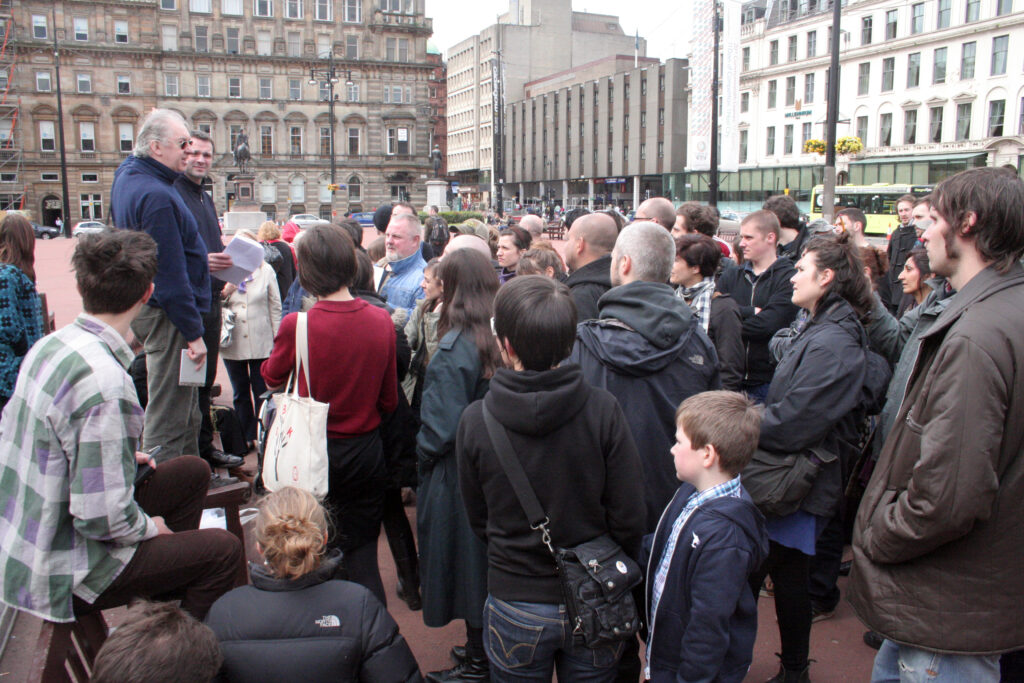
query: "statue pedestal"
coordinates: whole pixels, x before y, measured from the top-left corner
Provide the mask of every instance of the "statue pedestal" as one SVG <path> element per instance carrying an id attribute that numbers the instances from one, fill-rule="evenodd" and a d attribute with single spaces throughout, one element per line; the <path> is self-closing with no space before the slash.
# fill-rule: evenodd
<path id="1" fill-rule="evenodd" d="M 255 174 L 235 174 L 231 179 L 235 183 L 234 199 L 230 206 L 230 210 L 224 214 L 223 234 L 233 235 L 239 230 L 247 229 L 256 232 L 261 224 L 267 220 L 266 214 L 260 210 L 259 204 L 255 200 L 254 188 L 255 182 Z"/>
<path id="2" fill-rule="evenodd" d="M 447 196 L 448 182 L 437 179 L 433 179 L 426 182 L 427 196 L 427 206 L 436 206 L 440 209 L 447 206 Z"/>

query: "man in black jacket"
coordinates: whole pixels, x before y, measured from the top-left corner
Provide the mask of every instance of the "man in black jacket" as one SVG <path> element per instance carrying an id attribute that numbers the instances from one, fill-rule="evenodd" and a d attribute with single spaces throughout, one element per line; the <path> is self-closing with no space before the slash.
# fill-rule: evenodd
<path id="1" fill-rule="evenodd" d="M 202 186 L 207 177 L 213 157 L 213 143 L 209 134 L 195 129 L 190 133 L 192 141 L 187 154 L 185 172 L 175 181 L 174 185 L 197 222 L 200 235 L 207 248 L 211 273 L 215 273 L 231 265 L 231 257 L 225 254 L 218 219 L 212 198 Z M 198 455 L 208 462 L 212 470 L 216 467 L 238 467 L 245 462 L 239 454 L 227 454 L 213 447 L 213 427 L 210 413 L 211 391 L 217 372 L 221 326 L 221 292 L 225 283 L 211 274 L 211 302 L 209 311 L 202 314 L 204 330 L 203 337 L 207 350 L 207 364 L 205 384 L 198 389 L 198 402 L 201 421 L 198 442 Z M 212 481 L 216 484 L 231 483 L 214 472 Z"/>
<path id="2" fill-rule="evenodd" d="M 740 312 L 743 319 L 743 337 L 746 348 L 746 370 L 743 381 L 743 390 L 759 403 L 763 403 L 774 372 L 770 357 L 768 344 L 775 332 L 788 326 L 795 318 L 798 307 L 792 303 L 792 286 L 789 279 L 796 273 L 794 267 L 788 259 L 777 256 L 777 244 L 780 228 L 776 215 L 767 209 L 749 214 L 741 224 L 740 232 L 744 261 L 743 266 L 723 271 L 718 283 L 718 291 L 731 296 L 740 306 Z"/>
<path id="3" fill-rule="evenodd" d="M 578 321 L 590 320 L 598 317 L 598 299 L 612 287 L 610 278 L 611 254 L 618 234 L 614 220 L 606 214 L 594 213 L 577 218 L 570 227 L 563 250 L 563 256 L 570 273 L 566 283 L 577 306 Z"/>
<path id="4" fill-rule="evenodd" d="M 891 234 L 887 252 L 889 267 L 886 276 L 891 292 L 902 292 L 901 283 L 898 279 L 905 265 L 908 255 L 918 241 L 917 231 L 913 223 L 912 213 L 916 199 L 913 195 L 907 195 L 901 196 L 897 202 L 897 212 L 901 225 Z M 894 296 L 892 301 L 888 306 L 891 313 L 895 315 L 899 304 L 899 297 Z"/>
<path id="5" fill-rule="evenodd" d="M 807 227 L 801 220 L 798 208 L 793 198 L 788 195 L 774 195 L 765 201 L 762 208 L 773 213 L 778 220 L 780 228 L 777 246 L 777 255 L 786 257 L 794 264 L 799 260 L 804 245 L 809 237 L 809 232 Z"/>

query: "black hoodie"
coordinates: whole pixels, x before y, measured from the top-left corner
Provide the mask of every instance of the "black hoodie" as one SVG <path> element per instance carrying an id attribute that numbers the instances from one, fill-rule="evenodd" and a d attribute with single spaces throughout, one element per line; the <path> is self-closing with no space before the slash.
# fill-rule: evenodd
<path id="1" fill-rule="evenodd" d="M 692 395 L 721 387 L 716 350 L 687 304 L 677 296 L 669 285 L 649 282 L 633 282 L 610 289 L 600 300 L 600 319 L 582 323 L 577 327 L 577 341 L 568 361 L 578 363 L 588 384 L 610 391 L 622 407 L 644 464 L 645 500 L 647 507 L 646 532 L 652 532 L 662 511 L 678 487 L 670 450 L 675 440 L 675 411 L 681 402 Z"/>
<path id="2" fill-rule="evenodd" d="M 532 529 L 493 450 L 483 419 L 482 404 L 486 405 L 505 429 L 536 495 L 549 519 L 554 546 L 574 546 L 608 532 L 635 559 L 644 530 L 643 494 L 639 458 L 620 407 L 609 393 L 586 385 L 577 365 L 569 364 L 545 372 L 498 370 L 491 380 L 488 395 L 467 407 L 460 421 L 456 445 L 461 490 L 471 528 L 487 545 L 489 594 L 503 600 L 556 604 L 564 601 L 553 559 L 539 532 Z"/>
<path id="3" fill-rule="evenodd" d="M 598 318 L 598 301 L 611 287 L 610 275 L 611 257 L 608 253 L 572 272 L 565 281 L 577 306 L 579 322 Z"/>

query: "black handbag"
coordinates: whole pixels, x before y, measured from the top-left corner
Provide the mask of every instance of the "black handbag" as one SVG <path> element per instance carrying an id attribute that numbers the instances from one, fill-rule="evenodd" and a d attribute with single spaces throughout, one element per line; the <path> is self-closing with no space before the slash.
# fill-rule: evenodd
<path id="1" fill-rule="evenodd" d="M 548 519 L 532 488 L 505 430 L 484 405 L 483 414 L 486 427 L 499 461 L 532 528 L 541 533 L 541 539 L 554 558 L 574 635 L 590 648 L 635 637 L 641 620 L 631 590 L 642 581 L 642 570 L 607 533 L 570 548 L 555 548 L 551 540 Z"/>
<path id="2" fill-rule="evenodd" d="M 743 484 L 755 504 L 764 514 L 781 517 L 796 512 L 812 488 L 823 465 L 835 461 L 838 456 L 822 448 L 816 448 L 795 454 L 777 454 L 758 448 L 741 475 Z"/>

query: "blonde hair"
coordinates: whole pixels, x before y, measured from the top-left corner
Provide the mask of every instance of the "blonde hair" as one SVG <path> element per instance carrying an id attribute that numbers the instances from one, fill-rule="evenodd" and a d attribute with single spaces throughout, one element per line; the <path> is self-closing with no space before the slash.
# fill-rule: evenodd
<path id="1" fill-rule="evenodd" d="M 325 510 L 313 495 L 306 491 L 293 487 L 286 487 L 265 497 L 259 504 L 259 514 L 256 520 L 256 539 L 260 546 L 267 565 L 276 577 L 290 579 L 300 577 L 313 571 L 319 567 L 324 553 L 328 524 Z"/>
<path id="2" fill-rule="evenodd" d="M 258 233 L 258 237 L 259 241 L 278 240 L 281 236 L 281 231 L 273 221 L 265 221 L 259 226 Z"/>

